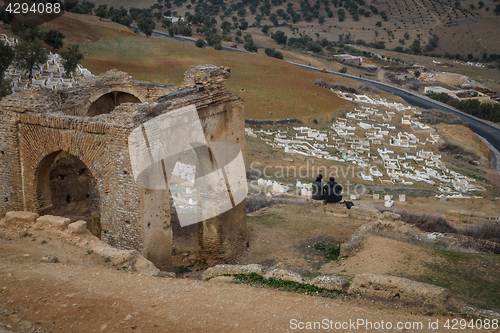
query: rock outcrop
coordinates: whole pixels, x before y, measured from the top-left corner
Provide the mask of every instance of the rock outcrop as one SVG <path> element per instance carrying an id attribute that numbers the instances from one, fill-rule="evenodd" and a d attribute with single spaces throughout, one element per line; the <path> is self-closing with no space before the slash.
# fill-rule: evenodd
<path id="1" fill-rule="evenodd" d="M 398 277 L 368 273 L 364 273 L 355 276 L 349 289 L 350 293 L 358 293 L 364 295 L 386 298 L 392 298 L 399 299 L 410 302 L 420 303 L 434 305 L 442 308 L 449 299 L 451 295 L 449 290 L 436 286 L 424 283 L 414 281 L 409 279 Z"/>

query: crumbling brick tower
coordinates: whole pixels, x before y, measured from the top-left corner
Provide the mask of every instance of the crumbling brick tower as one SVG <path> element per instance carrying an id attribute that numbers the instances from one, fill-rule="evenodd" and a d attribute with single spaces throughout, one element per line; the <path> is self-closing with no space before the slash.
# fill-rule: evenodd
<path id="1" fill-rule="evenodd" d="M 200 119 L 208 146 L 213 142 L 227 142 L 239 145 L 244 157 L 245 144 L 243 103 L 237 96 L 226 90 L 225 81 L 231 75 L 227 68 L 207 65 L 196 65 L 187 70 L 182 86 L 171 86 L 133 80 L 126 72 L 110 71 L 97 77 L 88 78 L 76 87 L 54 91 L 41 88 L 26 89 L 19 93 L 5 97 L 0 103 L 0 216 L 11 210 L 35 211 L 42 215 L 62 212 L 67 215 L 79 215 L 71 213 L 74 197 L 81 195 L 83 202 L 90 202 L 87 225 L 91 232 L 117 248 L 138 250 L 161 269 L 172 269 L 172 247 L 176 237 L 176 230 L 184 229 L 173 225 L 175 218 L 171 216 L 168 190 L 148 190 L 139 188 L 133 178 L 128 150 L 128 138 L 132 130 L 153 117 L 187 105 L 195 105 Z M 196 256 L 210 264 L 233 261 L 246 247 L 245 200 L 234 208 L 219 216 L 200 222 L 191 237 L 197 238 Z M 63 170 L 68 160 L 80 163 L 71 175 Z M 71 192 L 83 182 L 87 187 L 79 195 Z M 67 192 L 61 194 L 63 187 Z"/>

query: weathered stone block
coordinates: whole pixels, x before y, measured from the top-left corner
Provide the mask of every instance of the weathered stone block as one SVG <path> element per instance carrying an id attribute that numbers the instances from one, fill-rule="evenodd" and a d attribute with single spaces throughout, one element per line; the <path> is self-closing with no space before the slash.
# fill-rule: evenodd
<path id="1" fill-rule="evenodd" d="M 262 276 L 263 268 L 261 265 L 255 264 L 251 264 L 247 265 L 218 265 L 209 268 L 203 273 L 202 278 L 205 279 L 214 277 L 226 274 L 245 274 L 256 273 Z"/>
<path id="2" fill-rule="evenodd" d="M 349 282 L 345 279 L 337 276 L 331 275 L 329 276 L 319 276 L 315 278 L 311 281 L 311 284 L 316 286 L 322 288 L 330 290 L 344 290 L 344 291 L 348 290 L 349 286 Z"/>
<path id="3" fill-rule="evenodd" d="M 71 222 L 69 218 L 65 218 L 57 216 L 47 215 L 46 215 L 39 217 L 37 220 L 37 224 L 38 224 L 45 227 L 49 226 L 56 230 L 62 230 L 60 231 L 67 229 L 70 223 Z"/>
<path id="4" fill-rule="evenodd" d="M 35 224 L 39 215 L 35 213 L 31 212 L 19 211 L 14 211 L 10 212 L 7 212 L 5 216 L 4 221 L 5 226 L 9 227 L 10 226 L 20 228 L 27 228 Z"/>
<path id="5" fill-rule="evenodd" d="M 87 226 L 87 222 L 85 221 L 80 220 L 73 223 L 70 223 L 68 226 L 68 231 L 72 234 L 76 235 L 83 234 L 88 232 Z"/>
<path id="6" fill-rule="evenodd" d="M 435 305 L 440 307 L 445 305 L 451 295 L 449 290 L 436 286 L 424 283 L 414 281 L 409 279 L 398 277 L 368 273 L 364 273 L 356 276 L 353 280 L 348 292 L 359 293 L 364 295 L 388 298 L 395 298 L 411 302 Z"/>

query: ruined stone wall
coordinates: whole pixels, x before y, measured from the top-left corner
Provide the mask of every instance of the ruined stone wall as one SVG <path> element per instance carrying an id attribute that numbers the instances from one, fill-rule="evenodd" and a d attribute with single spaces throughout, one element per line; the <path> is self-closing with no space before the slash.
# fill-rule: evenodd
<path id="1" fill-rule="evenodd" d="M 207 142 L 229 142 L 238 144 L 244 154 L 245 145 L 243 102 L 225 89 L 225 81 L 229 75 L 229 69 L 212 66 L 195 66 L 187 72 L 184 85 L 177 87 L 134 81 L 125 73 L 111 71 L 96 78 L 91 78 L 80 86 L 55 92 L 39 88 L 33 88 L 3 99 L 0 104 L 0 213 L 15 210 L 25 210 L 43 213 L 50 210 L 51 196 L 48 175 L 52 163 L 61 150 L 70 153 L 83 162 L 95 180 L 91 193 L 95 196 L 93 214 L 100 219 L 103 241 L 121 249 L 137 249 L 163 269 L 171 269 L 172 234 L 167 191 L 153 192 L 141 189 L 134 182 L 128 150 L 128 137 L 135 128 L 153 117 L 187 105 L 196 105 Z M 200 252 L 209 263 L 230 262 L 242 253 L 246 244 L 245 201 L 235 209 L 199 224 L 199 238 Z M 110 92 L 120 92 L 135 96 L 142 104 L 125 103 L 114 108 L 111 112 L 90 117 L 86 116 L 92 102 Z M 168 95 L 189 88 L 189 93 L 182 95 Z"/>
<path id="2" fill-rule="evenodd" d="M 24 209 L 23 203 L 21 170 L 19 158 L 19 151 L 18 128 L 15 118 L 10 115 L 11 113 L 7 111 L 2 116 L 0 123 L 0 219 L 9 211 Z"/>

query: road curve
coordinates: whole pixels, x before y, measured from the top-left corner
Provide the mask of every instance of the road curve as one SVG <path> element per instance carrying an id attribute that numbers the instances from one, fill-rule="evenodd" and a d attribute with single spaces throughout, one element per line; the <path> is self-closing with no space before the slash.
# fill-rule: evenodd
<path id="1" fill-rule="evenodd" d="M 407 102 L 412 105 L 427 109 L 434 108 L 446 112 L 454 113 L 459 116 L 462 120 L 466 122 L 471 130 L 485 139 L 498 151 L 500 151 L 500 126 L 488 122 L 458 110 L 450 106 L 431 99 L 413 92 L 387 84 L 372 80 L 332 71 L 327 71 L 327 73 L 345 77 L 356 80 L 360 82 L 366 82 L 379 89 L 398 96 L 402 98 Z M 289 61 L 288 62 L 302 68 L 313 71 L 320 71 L 320 68 L 318 68 Z M 228 51 L 257 54 L 249 51 L 223 46 L 223 50 Z M 173 38 L 186 41 L 195 42 L 196 39 L 185 37 L 175 35 Z M 154 30 L 153 33 L 164 36 L 170 36 L 170 34 Z M 140 30 L 136 25 L 131 25 L 132 30 Z"/>
<path id="2" fill-rule="evenodd" d="M 500 151 L 500 126 L 488 122 L 458 110 L 450 106 L 431 99 L 429 98 L 407 90 L 369 79 L 363 78 L 331 71 L 327 71 L 327 73 L 345 77 L 356 80 L 360 82 L 366 82 L 379 89 L 398 96 L 402 98 L 407 102 L 412 105 L 428 109 L 434 108 L 446 112 L 454 113 L 459 116 L 462 120 L 468 124 L 469 128 L 477 134 L 484 138 L 498 151 Z M 290 63 L 309 70 L 318 71 L 321 69 L 296 63 L 290 62 Z"/>

